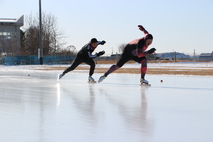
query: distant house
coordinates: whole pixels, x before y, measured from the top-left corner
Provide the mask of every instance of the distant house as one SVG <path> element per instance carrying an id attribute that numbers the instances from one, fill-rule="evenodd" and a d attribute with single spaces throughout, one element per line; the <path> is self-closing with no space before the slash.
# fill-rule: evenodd
<path id="1" fill-rule="evenodd" d="M 23 26 L 24 22 L 24 16 L 20 16 L 22 17 L 16 19 L 14 18 L 0 18 L 0 53 L 4 53 L 13 52 L 11 51 L 15 52 L 19 51 L 20 45 L 20 27 Z"/>
<path id="2" fill-rule="evenodd" d="M 180 60 L 191 59 L 191 57 L 190 56 L 183 53 L 175 52 L 168 52 L 166 53 L 160 53 L 156 54 L 156 58 L 164 60 L 173 60 L 177 59 Z"/>
<path id="3" fill-rule="evenodd" d="M 213 61 L 213 52 L 211 53 L 201 53 L 199 57 L 199 61 Z"/>

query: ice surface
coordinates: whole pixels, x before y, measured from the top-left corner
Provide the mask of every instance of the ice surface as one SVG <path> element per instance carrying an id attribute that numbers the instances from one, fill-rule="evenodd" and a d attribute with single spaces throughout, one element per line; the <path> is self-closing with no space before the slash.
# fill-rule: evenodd
<path id="1" fill-rule="evenodd" d="M 208 142 L 213 141 L 213 84 L 213 77 L 191 76 L 157 75 L 147 75 L 146 78 L 152 85 L 151 87 L 141 87 L 139 84 L 140 75 L 136 74 L 110 74 L 101 84 L 91 84 L 87 83 L 88 73 L 68 73 L 58 82 L 56 78 L 59 72 L 20 70 L 5 71 L 0 70 L 0 141 L 5 142 L 96 142 L 202 142 Z M 96 80 L 103 74 L 94 74 Z"/>
<path id="2" fill-rule="evenodd" d="M 213 69 L 213 62 L 176 62 L 172 63 L 148 63 L 148 68 L 170 68 L 187 69 L 196 69 L 200 68 L 205 69 Z M 26 65 L 10 66 L 0 65 L 0 71 L 4 71 L 7 70 L 12 71 L 10 70 L 17 71 L 33 70 L 40 69 L 44 69 L 50 67 L 67 67 L 71 65 Z M 140 68 L 141 65 L 138 63 L 135 63 L 131 64 L 126 64 L 121 68 Z M 112 65 L 110 64 L 98 64 L 97 63 L 96 68 L 108 68 Z M 84 67 L 88 67 L 88 65 L 81 64 L 80 66 Z"/>

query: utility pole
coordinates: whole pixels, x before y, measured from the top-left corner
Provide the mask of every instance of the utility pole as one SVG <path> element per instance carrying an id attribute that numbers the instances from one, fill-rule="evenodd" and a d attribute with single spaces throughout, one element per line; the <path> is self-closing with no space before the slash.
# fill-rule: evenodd
<path id="1" fill-rule="evenodd" d="M 212 62 L 213 60 L 213 50 L 211 55 L 212 57 Z"/>
<path id="2" fill-rule="evenodd" d="M 42 15 L 41 4 L 41 0 L 39 0 L 39 28 L 40 26 L 39 35 L 39 45 L 38 56 L 40 59 L 40 65 L 43 65 L 43 51 L 42 36 Z"/>
<path id="3" fill-rule="evenodd" d="M 193 56 L 194 59 L 194 63 L 195 61 L 195 48 L 194 51 L 194 58 Z"/>
<path id="4" fill-rule="evenodd" d="M 174 53 L 174 59 L 176 63 L 176 50 Z"/>

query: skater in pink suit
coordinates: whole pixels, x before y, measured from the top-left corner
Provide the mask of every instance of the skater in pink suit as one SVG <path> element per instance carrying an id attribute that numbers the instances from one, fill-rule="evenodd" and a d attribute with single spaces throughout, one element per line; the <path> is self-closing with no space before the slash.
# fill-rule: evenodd
<path id="1" fill-rule="evenodd" d="M 99 78 L 98 82 L 102 82 L 109 74 L 122 67 L 127 61 L 132 60 L 133 60 L 141 64 L 141 78 L 140 80 L 141 84 L 146 83 L 144 84 L 149 84 L 149 83 L 146 79 L 145 81 L 145 76 L 147 69 L 147 60 L 145 56 L 149 54 L 153 54 L 154 53 L 156 49 L 154 48 L 149 49 L 151 50 L 146 51 L 149 45 L 152 44 L 153 38 L 154 37 L 150 34 L 148 32 L 143 26 L 139 25 L 138 24 L 139 30 L 140 30 L 146 35 L 142 38 L 136 39 L 132 41 L 126 45 L 122 54 L 117 64 L 111 66 L 105 74 Z"/>

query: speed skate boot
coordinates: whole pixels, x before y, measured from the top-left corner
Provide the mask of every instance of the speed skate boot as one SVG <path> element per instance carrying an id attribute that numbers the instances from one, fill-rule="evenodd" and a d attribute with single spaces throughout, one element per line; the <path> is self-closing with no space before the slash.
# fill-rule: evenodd
<path id="1" fill-rule="evenodd" d="M 142 78 L 141 77 L 140 82 L 141 84 L 145 84 L 149 85 L 149 82 L 146 80 Z"/>
<path id="2" fill-rule="evenodd" d="M 107 77 L 103 75 L 103 76 L 100 77 L 98 81 L 99 84 L 101 82 Z"/>
<path id="3" fill-rule="evenodd" d="M 92 76 L 89 76 L 88 78 L 88 82 L 95 83 L 97 82 L 95 81 L 93 77 L 92 79 Z"/>
<path id="4" fill-rule="evenodd" d="M 66 74 L 63 73 L 58 75 L 58 80 L 59 80 Z"/>

